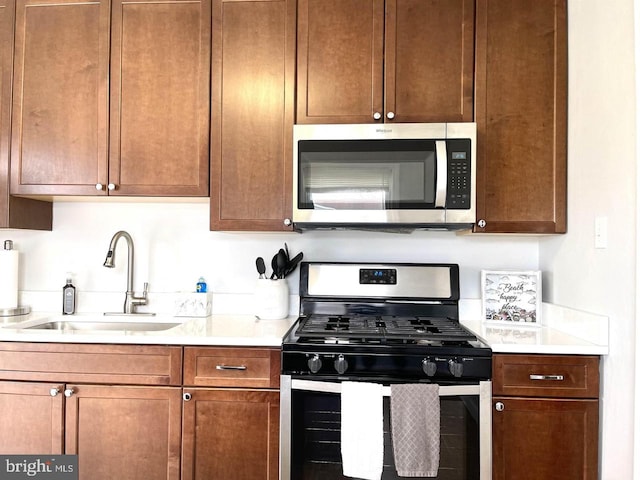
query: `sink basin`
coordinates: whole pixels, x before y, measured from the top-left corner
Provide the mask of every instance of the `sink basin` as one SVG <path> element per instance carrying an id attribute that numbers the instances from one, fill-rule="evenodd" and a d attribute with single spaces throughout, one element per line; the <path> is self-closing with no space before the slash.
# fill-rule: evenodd
<path id="1" fill-rule="evenodd" d="M 155 319 L 150 321 L 138 320 L 92 320 L 66 319 L 64 320 L 46 320 L 30 325 L 25 325 L 21 328 L 28 329 L 59 330 L 82 330 L 121 331 L 125 330 L 132 331 L 160 331 L 172 328 L 181 324 L 181 322 L 171 321 L 159 321 Z"/>

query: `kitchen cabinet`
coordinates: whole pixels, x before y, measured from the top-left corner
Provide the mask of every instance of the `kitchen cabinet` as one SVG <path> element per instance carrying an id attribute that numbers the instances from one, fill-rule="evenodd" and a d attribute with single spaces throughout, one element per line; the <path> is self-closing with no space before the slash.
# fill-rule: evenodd
<path id="1" fill-rule="evenodd" d="M 280 349 L 248 348 L 207 348 L 185 347 L 184 372 L 185 395 L 183 425 L 183 457 L 182 480 L 222 478 L 233 478 L 237 480 L 277 480 L 279 473 L 279 393 Z"/>
<path id="2" fill-rule="evenodd" d="M 567 135 L 567 0 L 544 1 L 534 0 L 477 0 L 475 110 L 477 126 L 477 223 L 474 232 L 527 233 L 566 233 Z"/>
<path id="3" fill-rule="evenodd" d="M 9 343 L 1 343 L 0 348 L 0 418 L 4 440 L 0 440 L 0 453 L 75 454 L 79 456 L 79 478 L 103 480 L 117 478 L 137 479 L 160 478 L 179 480 L 180 476 L 181 376 L 181 347 Z"/>
<path id="4" fill-rule="evenodd" d="M 206 196 L 208 192 L 208 123 L 210 24 L 210 5 L 207 1 L 114 2 L 112 10 L 108 0 L 71 0 L 53 1 L 17 0 L 11 159 L 11 193 L 18 195 L 195 195 Z"/>
<path id="5" fill-rule="evenodd" d="M 15 12 L 15 0 L 0 0 L 0 228 L 19 228 L 43 230 L 52 230 L 52 205 L 48 202 L 10 196 L 10 155 L 11 109 L 13 59 L 14 28 Z"/>
<path id="6" fill-rule="evenodd" d="M 599 357 L 590 356 L 534 355 L 508 355 L 498 354 L 493 356 L 493 399 L 494 403 L 493 422 L 493 480 L 540 480 L 596 480 L 598 475 Z"/>
<path id="7" fill-rule="evenodd" d="M 473 121 L 474 0 L 300 0 L 298 8 L 297 98 L 297 123 L 345 123 Z"/>
<path id="8" fill-rule="evenodd" d="M 296 0 L 214 0 L 213 7 L 211 130 L 211 175 L 210 230 L 259 230 L 286 231 L 291 230 L 292 172 L 292 140 L 294 93 Z"/>

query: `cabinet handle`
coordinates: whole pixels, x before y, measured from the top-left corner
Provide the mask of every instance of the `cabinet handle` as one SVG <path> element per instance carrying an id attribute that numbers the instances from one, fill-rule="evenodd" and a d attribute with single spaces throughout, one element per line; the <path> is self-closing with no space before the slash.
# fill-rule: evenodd
<path id="1" fill-rule="evenodd" d="M 393 119 L 395 116 L 394 112 L 391 112 L 391 111 L 387 113 L 387 118 L 389 119 Z"/>
<path id="2" fill-rule="evenodd" d="M 112 183 L 109 183 L 107 187 L 108 189 L 108 190 L 112 191 L 116 189 L 116 185 Z"/>
<path id="3" fill-rule="evenodd" d="M 561 375 L 546 375 L 534 374 L 530 374 L 529 377 L 530 380 L 555 381 L 563 381 L 565 376 Z"/>
<path id="4" fill-rule="evenodd" d="M 100 190 L 99 191 L 103 190 L 104 187 L 103 184 L 99 183 L 98 182 L 95 186 L 96 190 Z"/>
<path id="5" fill-rule="evenodd" d="M 504 411 L 505 405 L 501 402 L 496 402 L 495 407 L 496 411 L 500 412 Z"/>
<path id="6" fill-rule="evenodd" d="M 65 398 L 66 397 L 70 397 L 75 393 L 75 389 L 73 388 L 69 388 L 64 391 Z"/>
<path id="7" fill-rule="evenodd" d="M 480 228 L 485 228 L 487 223 L 486 222 L 484 219 L 480 219 L 477 223 Z"/>
<path id="8" fill-rule="evenodd" d="M 373 118 L 376 120 L 380 120 L 382 117 L 381 113 L 380 112 L 376 112 L 373 114 Z"/>
<path id="9" fill-rule="evenodd" d="M 183 400 L 186 401 L 190 401 L 192 398 L 192 394 L 187 392 L 185 393 L 183 393 Z"/>
<path id="10" fill-rule="evenodd" d="M 232 366 L 234 365 L 217 365 L 216 368 L 218 370 L 237 370 L 242 371 L 247 370 L 247 367 L 244 365 Z"/>
<path id="11" fill-rule="evenodd" d="M 283 222 L 285 226 L 291 226 L 292 222 L 291 219 L 287 218 L 285 218 Z"/>
<path id="12" fill-rule="evenodd" d="M 51 388 L 49 394 L 50 392 L 50 396 L 55 397 L 60 393 L 60 387 L 55 387 L 57 388 Z"/>

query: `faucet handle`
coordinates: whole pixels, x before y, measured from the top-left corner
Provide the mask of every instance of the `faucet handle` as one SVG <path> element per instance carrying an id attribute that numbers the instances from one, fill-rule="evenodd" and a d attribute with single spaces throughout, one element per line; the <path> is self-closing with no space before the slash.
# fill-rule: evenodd
<path id="1" fill-rule="evenodd" d="M 148 282 L 144 282 L 143 287 L 143 297 L 147 297 L 146 296 L 148 292 Z"/>

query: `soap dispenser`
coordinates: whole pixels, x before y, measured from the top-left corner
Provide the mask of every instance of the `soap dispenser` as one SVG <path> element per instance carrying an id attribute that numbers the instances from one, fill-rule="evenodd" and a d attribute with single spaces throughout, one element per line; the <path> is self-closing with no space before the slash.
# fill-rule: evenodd
<path id="1" fill-rule="evenodd" d="M 66 284 L 63 288 L 63 315 L 71 315 L 75 313 L 76 305 L 76 289 L 73 285 L 71 276 L 68 274 L 66 281 Z"/>

